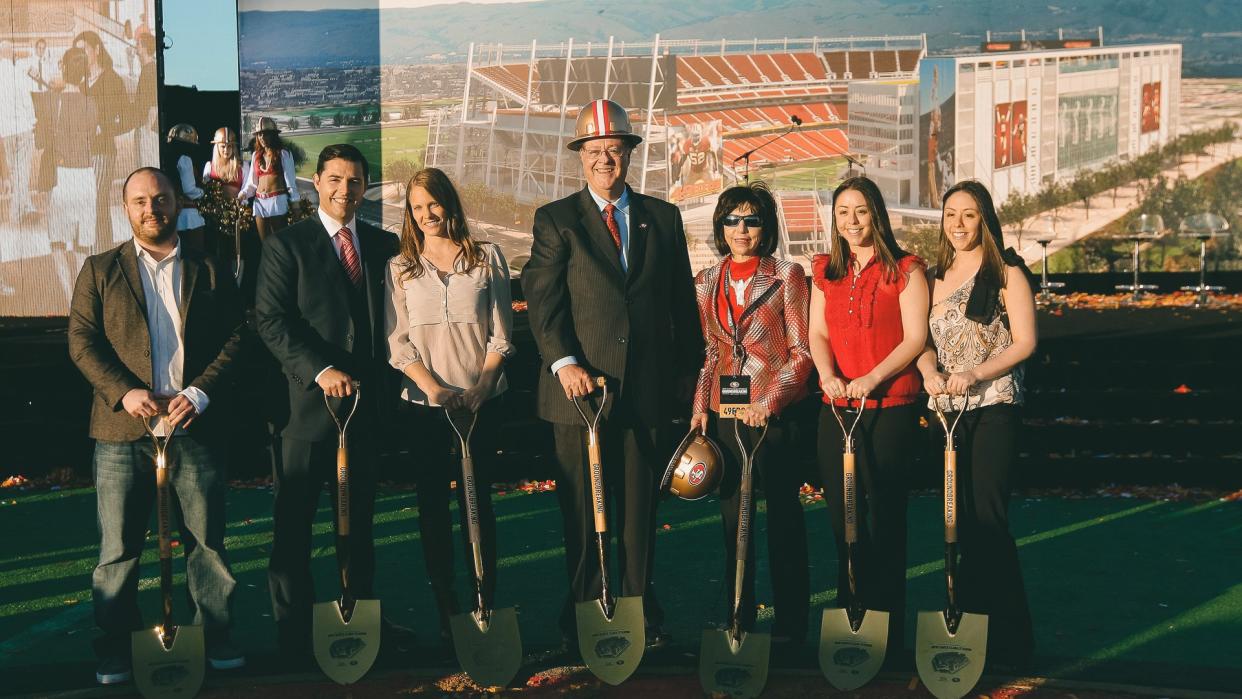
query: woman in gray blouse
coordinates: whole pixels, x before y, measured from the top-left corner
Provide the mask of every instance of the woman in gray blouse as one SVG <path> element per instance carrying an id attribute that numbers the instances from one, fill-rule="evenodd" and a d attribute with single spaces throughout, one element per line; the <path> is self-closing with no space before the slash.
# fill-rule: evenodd
<path id="1" fill-rule="evenodd" d="M 415 174 L 409 183 L 399 254 L 389 262 L 389 299 L 386 317 L 390 364 L 403 374 L 401 395 L 407 408 L 419 497 L 419 520 L 425 563 L 440 615 L 442 640 L 449 641 L 448 617 L 460 611 L 453 583 L 452 523 L 449 514 L 450 482 L 458 481 L 459 512 L 465 513 L 457 440 L 443 412 L 478 412 L 478 422 L 470 448 L 475 462 L 487 601 L 491 605 L 495 582 L 495 520 L 490 501 L 489 457 L 497 451 L 492 444 L 499 427 L 501 394 L 508 388 L 502 365 L 516 350 L 511 340 L 512 312 L 508 267 L 500 249 L 492 243 L 472 240 L 459 196 L 445 172 L 428 167 Z"/>

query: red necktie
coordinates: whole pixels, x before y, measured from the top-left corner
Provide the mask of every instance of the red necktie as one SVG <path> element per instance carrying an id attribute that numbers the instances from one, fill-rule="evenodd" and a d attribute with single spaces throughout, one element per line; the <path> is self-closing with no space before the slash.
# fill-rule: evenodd
<path id="1" fill-rule="evenodd" d="M 341 260 L 344 268 L 352 283 L 356 286 L 360 286 L 362 281 L 362 274 L 359 260 L 350 230 L 346 227 L 342 227 L 336 235 L 340 245 Z"/>
<path id="2" fill-rule="evenodd" d="M 612 203 L 608 203 L 602 211 L 603 218 L 619 254 L 621 250 L 621 238 L 618 224 L 614 216 L 616 208 Z"/>

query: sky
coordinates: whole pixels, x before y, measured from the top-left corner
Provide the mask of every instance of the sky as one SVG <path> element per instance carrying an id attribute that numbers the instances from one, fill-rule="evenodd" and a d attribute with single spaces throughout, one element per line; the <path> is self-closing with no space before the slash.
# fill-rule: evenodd
<path id="1" fill-rule="evenodd" d="M 457 0 L 196 0 L 192 1 L 177 0 L 163 3 L 165 33 L 173 45 L 165 54 L 165 84 L 196 86 L 201 90 L 238 90 L 237 40 L 237 9 L 239 5 L 242 9 L 289 10 L 348 9 L 418 7 L 441 4 L 453 4 Z M 471 0 L 475 4 L 495 4 L 533 1 L 529 0 Z"/>
<path id="2" fill-rule="evenodd" d="M 165 83 L 186 86 L 196 85 L 200 90 L 238 90 L 238 80 L 236 0 L 196 0 L 192 2 L 175 0 L 163 3 L 165 35 L 173 46 L 165 52 Z"/>

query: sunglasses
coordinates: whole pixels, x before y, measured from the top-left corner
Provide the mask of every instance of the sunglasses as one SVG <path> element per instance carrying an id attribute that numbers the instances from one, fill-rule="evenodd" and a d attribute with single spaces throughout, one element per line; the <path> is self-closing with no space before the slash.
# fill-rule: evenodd
<path id="1" fill-rule="evenodd" d="M 743 222 L 750 228 L 758 228 L 762 227 L 762 221 L 759 215 L 750 215 L 740 216 L 731 214 L 723 217 L 722 222 L 725 227 L 736 227 Z"/>

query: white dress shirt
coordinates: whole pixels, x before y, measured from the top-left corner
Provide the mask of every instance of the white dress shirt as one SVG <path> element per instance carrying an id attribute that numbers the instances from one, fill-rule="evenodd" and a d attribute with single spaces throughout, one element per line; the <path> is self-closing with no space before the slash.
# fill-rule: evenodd
<path id="1" fill-rule="evenodd" d="M 180 240 L 173 252 L 158 261 L 134 239 L 140 275 L 145 299 L 148 331 L 151 342 L 152 380 L 152 392 L 160 396 L 185 395 L 200 415 L 208 408 L 209 400 L 205 392 L 195 387 L 184 387 L 183 374 L 185 356 L 183 326 L 180 308 L 183 278 Z M 156 426 L 157 434 L 163 434 L 163 421 Z M 178 427 L 178 435 L 184 432 Z"/>
<path id="2" fill-rule="evenodd" d="M 329 215 L 320 207 L 317 212 L 321 222 L 328 234 L 338 258 L 341 259 L 341 251 L 340 242 L 336 235 L 342 227 L 348 228 L 360 263 L 362 252 L 359 238 L 357 234 L 356 217 L 351 217 L 348 222 L 340 222 Z"/>
<path id="3" fill-rule="evenodd" d="M 616 208 L 614 217 L 618 225 L 621 243 L 620 254 L 620 260 L 623 271 L 628 273 L 628 256 L 630 221 L 630 208 L 629 187 L 625 188 L 620 196 L 615 200 L 610 201 L 600 196 L 593 190 L 588 187 L 587 190 L 597 206 L 602 220 L 604 213 L 604 208 L 611 202 Z M 577 358 L 571 355 L 560 359 L 551 364 L 550 370 L 554 375 L 564 366 L 579 364 Z"/>

